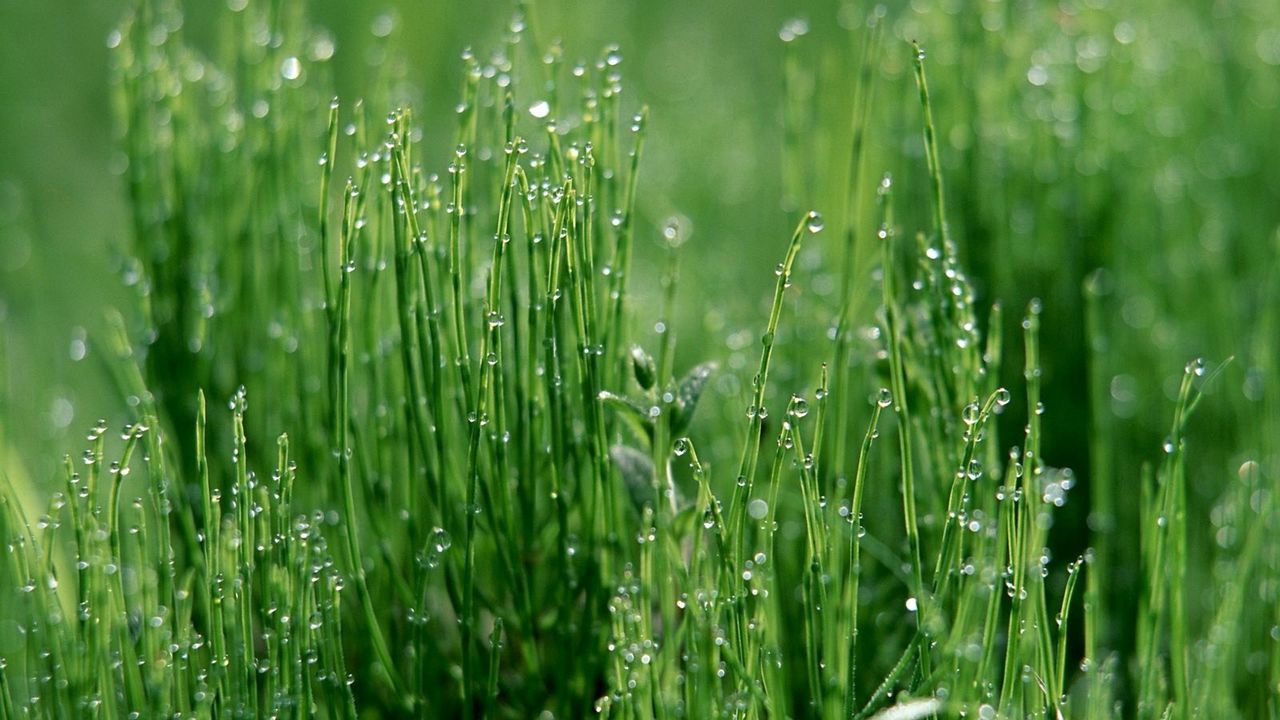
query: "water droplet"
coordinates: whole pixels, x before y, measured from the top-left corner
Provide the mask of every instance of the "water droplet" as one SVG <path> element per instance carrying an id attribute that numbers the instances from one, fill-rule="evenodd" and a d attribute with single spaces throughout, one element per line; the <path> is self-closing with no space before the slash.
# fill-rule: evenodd
<path id="1" fill-rule="evenodd" d="M 754 519 L 761 520 L 767 516 L 769 508 L 766 500 L 759 498 L 755 498 L 748 503 L 747 510 L 749 516 Z"/>
<path id="2" fill-rule="evenodd" d="M 809 408 L 807 401 L 803 398 L 798 397 L 793 397 L 790 414 L 797 418 L 802 418 L 808 415 Z"/>
<path id="3" fill-rule="evenodd" d="M 800 18 L 791 18 L 784 23 L 779 31 L 779 38 L 785 43 L 789 43 L 807 34 L 810 28 L 807 20 Z"/>
<path id="4" fill-rule="evenodd" d="M 1237 473 L 1239 477 L 1244 480 L 1251 480 L 1258 470 L 1259 464 L 1253 460 L 1247 460 L 1239 466 Z"/>
<path id="5" fill-rule="evenodd" d="M 300 77 L 302 68 L 300 60 L 295 56 L 289 56 L 282 62 L 280 71 L 283 78 L 291 81 L 296 80 Z"/>
<path id="6" fill-rule="evenodd" d="M 981 477 L 983 473 L 982 463 L 976 459 L 971 459 L 966 470 L 966 475 L 970 481 L 975 481 Z"/>
<path id="7" fill-rule="evenodd" d="M 431 536 L 431 547 L 437 553 L 442 553 L 448 550 L 451 546 L 451 538 L 447 531 L 439 527 L 433 529 Z"/>
<path id="8" fill-rule="evenodd" d="M 888 388 L 881 388 L 876 398 L 876 404 L 881 408 L 887 408 L 893 403 L 892 393 Z"/>
<path id="9" fill-rule="evenodd" d="M 806 226 L 810 233 L 816 234 L 822 231 L 826 225 L 821 214 L 815 210 L 811 210 L 807 215 Z"/>
<path id="10" fill-rule="evenodd" d="M 380 38 L 384 38 L 390 35 L 394 28 L 395 21 L 392 15 L 388 13 L 383 13 L 374 18 L 371 24 L 370 28 L 373 35 Z M 469 51 L 464 51 L 464 60 L 468 58 Z"/>

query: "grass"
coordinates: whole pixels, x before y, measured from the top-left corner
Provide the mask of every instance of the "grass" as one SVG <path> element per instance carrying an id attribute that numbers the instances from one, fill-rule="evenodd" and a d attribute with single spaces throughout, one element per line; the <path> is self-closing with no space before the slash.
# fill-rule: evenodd
<path id="1" fill-rule="evenodd" d="M 142 1 L 110 38 L 131 235 L 125 278 L 137 302 L 106 320 L 94 343 L 133 419 L 118 434 L 97 423 L 37 515 L 23 485 L 9 477 L 1 496 L 3 617 L 21 642 L 0 661 L 2 717 L 823 717 L 1270 717 L 1280 712 L 1276 534 L 1276 367 L 1267 340 L 1278 316 L 1272 283 L 1232 283 L 1237 274 L 1275 279 L 1274 226 L 1210 212 L 1203 233 L 1226 233 L 1240 248 L 1203 259 L 1217 286 L 1202 299 L 1175 295 L 1160 307 L 1131 287 L 1160 280 L 1128 256 L 1107 212 L 1147 211 L 1165 228 L 1180 209 L 1124 192 L 1122 169 L 1178 159 L 1177 149 L 1122 145 L 1140 127 L 1038 96 L 1053 65 L 1045 57 L 1016 85 L 992 71 L 979 86 L 929 84 L 925 50 L 885 31 L 894 11 L 873 7 L 851 33 L 850 104 L 836 109 L 806 91 L 821 80 L 803 22 L 784 26 L 784 203 L 801 202 L 819 168 L 820 142 L 839 146 L 835 212 L 791 211 L 792 233 L 767 241 L 780 260 L 753 330 L 728 348 L 676 329 L 709 302 L 754 309 L 756 298 L 689 284 L 683 222 L 652 223 L 643 213 L 653 121 L 623 90 L 620 50 L 607 46 L 593 65 L 571 66 L 531 28 L 532 9 L 520 4 L 500 48 L 486 60 L 467 50 L 450 143 L 433 142 L 389 76 L 357 100 L 333 98 L 327 60 L 311 59 L 317 31 L 293 5 L 259 4 L 220 14 L 214 51 L 187 36 L 176 4 Z M 989 289 L 1009 288 L 1032 239 L 1057 238 L 1044 253 L 1072 254 L 1072 244 L 1024 223 L 1027 213 L 1110 239 L 1092 255 L 1069 322 L 1036 298 L 1007 312 Z M 1055 147 L 1025 128 L 970 126 L 969 174 L 948 164 L 942 113 L 1019 102 L 1046 110 Z M 1187 324 L 1245 317 L 1258 327 L 1217 360 L 1174 360 L 1168 338 L 1194 302 Z M 1050 464 L 1054 403 L 1077 397 L 1088 475 Z M 1045 372 L 1071 321 L 1083 327 L 1083 388 Z M 1071 156 L 1079 172 L 1060 179 L 1039 153 L 1062 153 L 1083 132 L 1114 135 L 1117 146 Z M 1167 401 L 1132 399 L 1153 366 L 1176 368 Z M 912 142 L 886 160 L 878 118 L 909 121 Z M 1194 198 L 1207 208 L 1250 209 L 1209 183 Z M 1144 175 L 1174 199 L 1184 180 L 1165 165 Z M 1165 427 L 1163 443 L 1140 443 L 1149 424 Z M 1111 211 L 1092 181 L 1120 192 Z M 1102 80 L 1081 68 L 1080 84 L 1114 90 Z M 1109 17 L 1075 8 L 1081 25 Z"/>

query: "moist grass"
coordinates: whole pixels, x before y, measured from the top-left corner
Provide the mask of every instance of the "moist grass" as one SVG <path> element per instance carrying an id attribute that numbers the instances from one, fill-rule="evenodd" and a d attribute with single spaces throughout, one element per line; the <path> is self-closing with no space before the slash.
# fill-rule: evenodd
<path id="1" fill-rule="evenodd" d="M 136 305 L 109 313 L 95 344 L 134 420 L 118 431 L 95 424 L 37 513 L 12 481 L 1 496 L 3 613 L 22 640 L 0 663 L 0 715 L 7 717 L 977 717 L 1264 717 L 1280 712 L 1277 612 L 1275 363 L 1263 339 L 1277 325 L 1274 289 L 1240 290 L 1261 330 L 1239 343 L 1240 361 L 1158 357 L 1176 380 L 1151 417 L 1168 435 L 1149 449 L 1128 441 L 1118 407 L 1149 351 L 1117 318 L 1153 312 L 1116 299 L 1126 266 L 1092 268 L 1080 290 L 1086 386 L 1050 392 L 1041 356 L 1059 339 L 1038 298 L 1008 310 L 971 280 L 963 256 L 976 258 L 995 288 L 1001 272 L 977 249 L 989 204 L 950 187 L 937 115 L 963 105 L 932 101 L 925 49 L 886 35 L 886 9 L 873 8 L 851 33 L 850 101 L 831 125 L 804 89 L 813 79 L 800 22 L 786 25 L 785 202 L 802 202 L 815 157 L 807 138 L 831 134 L 843 149 L 836 215 L 793 211 L 791 235 L 763 240 L 779 257 L 752 340 L 729 351 L 700 341 L 701 362 L 680 363 L 676 319 L 713 302 L 756 308 L 758 298 L 681 283 L 684 225 L 643 220 L 650 113 L 623 93 L 620 50 L 605 47 L 596 63 L 573 66 L 529 35 L 523 6 L 490 59 L 466 52 L 449 151 L 431 154 L 416 115 L 386 81 L 357 101 L 334 97 L 304 15 L 259 3 L 221 16 L 217 53 L 187 42 L 176 5 L 142 2 L 113 35 L 115 98 L 132 226 L 126 277 Z M 1087 478 L 1046 461 L 1048 399 L 1077 393 L 1087 409 Z M 1245 432 L 1211 471 L 1194 459 L 1202 411 L 1218 404 Z M 910 122 L 920 150 L 867 169 L 882 104 Z M 1018 204 L 1020 174 L 1039 172 L 1014 132 L 1000 142 L 991 202 Z M 802 292 L 822 272 L 836 291 Z"/>

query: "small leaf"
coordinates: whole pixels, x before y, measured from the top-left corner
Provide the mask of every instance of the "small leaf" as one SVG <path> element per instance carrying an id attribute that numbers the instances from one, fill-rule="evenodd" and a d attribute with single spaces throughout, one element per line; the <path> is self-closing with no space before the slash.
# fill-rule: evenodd
<path id="1" fill-rule="evenodd" d="M 651 442 L 653 434 L 653 420 L 649 413 L 647 408 L 626 396 L 618 395 L 608 391 L 601 391 L 597 397 L 606 404 L 617 409 L 622 419 L 630 425 L 637 436 Z"/>
<path id="2" fill-rule="evenodd" d="M 635 345 L 631 349 L 631 357 L 634 377 L 641 388 L 649 391 L 654 385 L 657 375 L 656 364 L 652 356 L 639 346 Z"/>
<path id="3" fill-rule="evenodd" d="M 691 421 L 698 402 L 711 376 L 718 368 L 718 364 L 712 361 L 702 363 L 694 368 L 681 379 L 679 383 L 672 419 L 671 431 L 673 435 L 678 436 L 684 433 Z"/>
<path id="4" fill-rule="evenodd" d="M 632 504 L 637 512 L 642 512 L 645 505 L 651 505 L 655 498 L 652 483 L 655 468 L 650 457 L 637 449 L 623 445 L 615 445 L 610 448 L 611 459 L 618 468 Z"/>
<path id="5" fill-rule="evenodd" d="M 682 538 L 686 537 L 693 531 L 695 524 L 702 517 L 702 513 L 695 503 L 682 497 L 677 486 L 677 511 L 673 523 L 676 530 L 676 536 Z"/>

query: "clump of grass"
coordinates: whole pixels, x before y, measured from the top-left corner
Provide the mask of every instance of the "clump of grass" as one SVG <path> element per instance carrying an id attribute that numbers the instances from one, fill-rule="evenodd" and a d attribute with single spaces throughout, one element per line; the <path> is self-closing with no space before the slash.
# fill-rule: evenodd
<path id="1" fill-rule="evenodd" d="M 309 28 L 302 15 L 252 6 L 226 19 L 223 58 L 206 57 L 184 39 L 177 7 L 143 2 L 114 38 L 139 306 L 112 321 L 108 361 L 136 418 L 112 443 L 105 423 L 90 431 L 83 459 L 67 458 L 62 486 L 36 523 L 7 487 L 1 517 L 25 651 L 0 665 L 4 716 L 338 716 L 883 717 L 964 716 L 1181 717 L 1274 708 L 1274 698 L 1232 686 L 1240 652 L 1231 618 L 1278 569 L 1266 543 L 1275 512 L 1273 494 L 1230 496 L 1224 512 L 1255 514 L 1239 552 L 1220 557 L 1228 590 L 1207 610 L 1188 602 L 1191 514 L 1185 468 L 1190 419 L 1219 366 L 1187 365 L 1163 461 L 1142 479 L 1141 521 L 1121 535 L 1112 492 L 1093 492 L 1096 550 L 1062 563 L 1049 557 L 1053 521 L 1077 478 L 1044 460 L 1040 301 L 1029 302 L 1022 320 L 1023 385 L 1002 387 L 1002 307 L 980 305 L 952 236 L 923 50 L 882 44 L 877 22 L 863 36 L 842 247 L 826 240 L 823 215 L 802 212 L 781 251 L 759 356 L 733 425 L 696 412 L 719 369 L 716 357 L 678 371 L 673 308 L 706 300 L 678 283 L 680 227 L 640 223 L 648 112 L 625 101 L 616 47 L 580 71 L 532 47 L 521 15 L 491 61 L 466 53 L 453 149 L 432 158 L 411 110 L 382 87 L 361 101 L 330 100 L 322 64 L 302 65 Z M 889 175 L 876 187 L 877 219 L 855 213 L 872 72 L 881 52 L 910 54 L 932 211 L 924 222 L 898 219 Z M 777 386 L 775 369 L 805 246 L 843 268 L 833 342 L 797 342 L 789 377 L 817 377 L 816 387 Z M 637 242 L 652 239 L 663 259 L 659 321 L 643 332 L 631 277 Z M 1116 543 L 1139 538 L 1143 594 L 1132 616 L 1107 600 L 1106 584 L 1117 574 Z M 870 359 L 857 358 L 855 287 L 875 287 Z M 1020 398 L 1027 424 L 1011 446 L 999 419 Z M 875 264 L 856 262 L 861 237 L 874 238 Z M 699 452 L 725 436 L 735 452 Z M 1102 295 L 1090 284 L 1091 317 L 1096 323 Z M 1267 687 L 1280 680 L 1273 649 Z M 1133 649 L 1116 641 L 1132 627 Z M 1256 464 L 1242 478 L 1261 485 Z"/>

